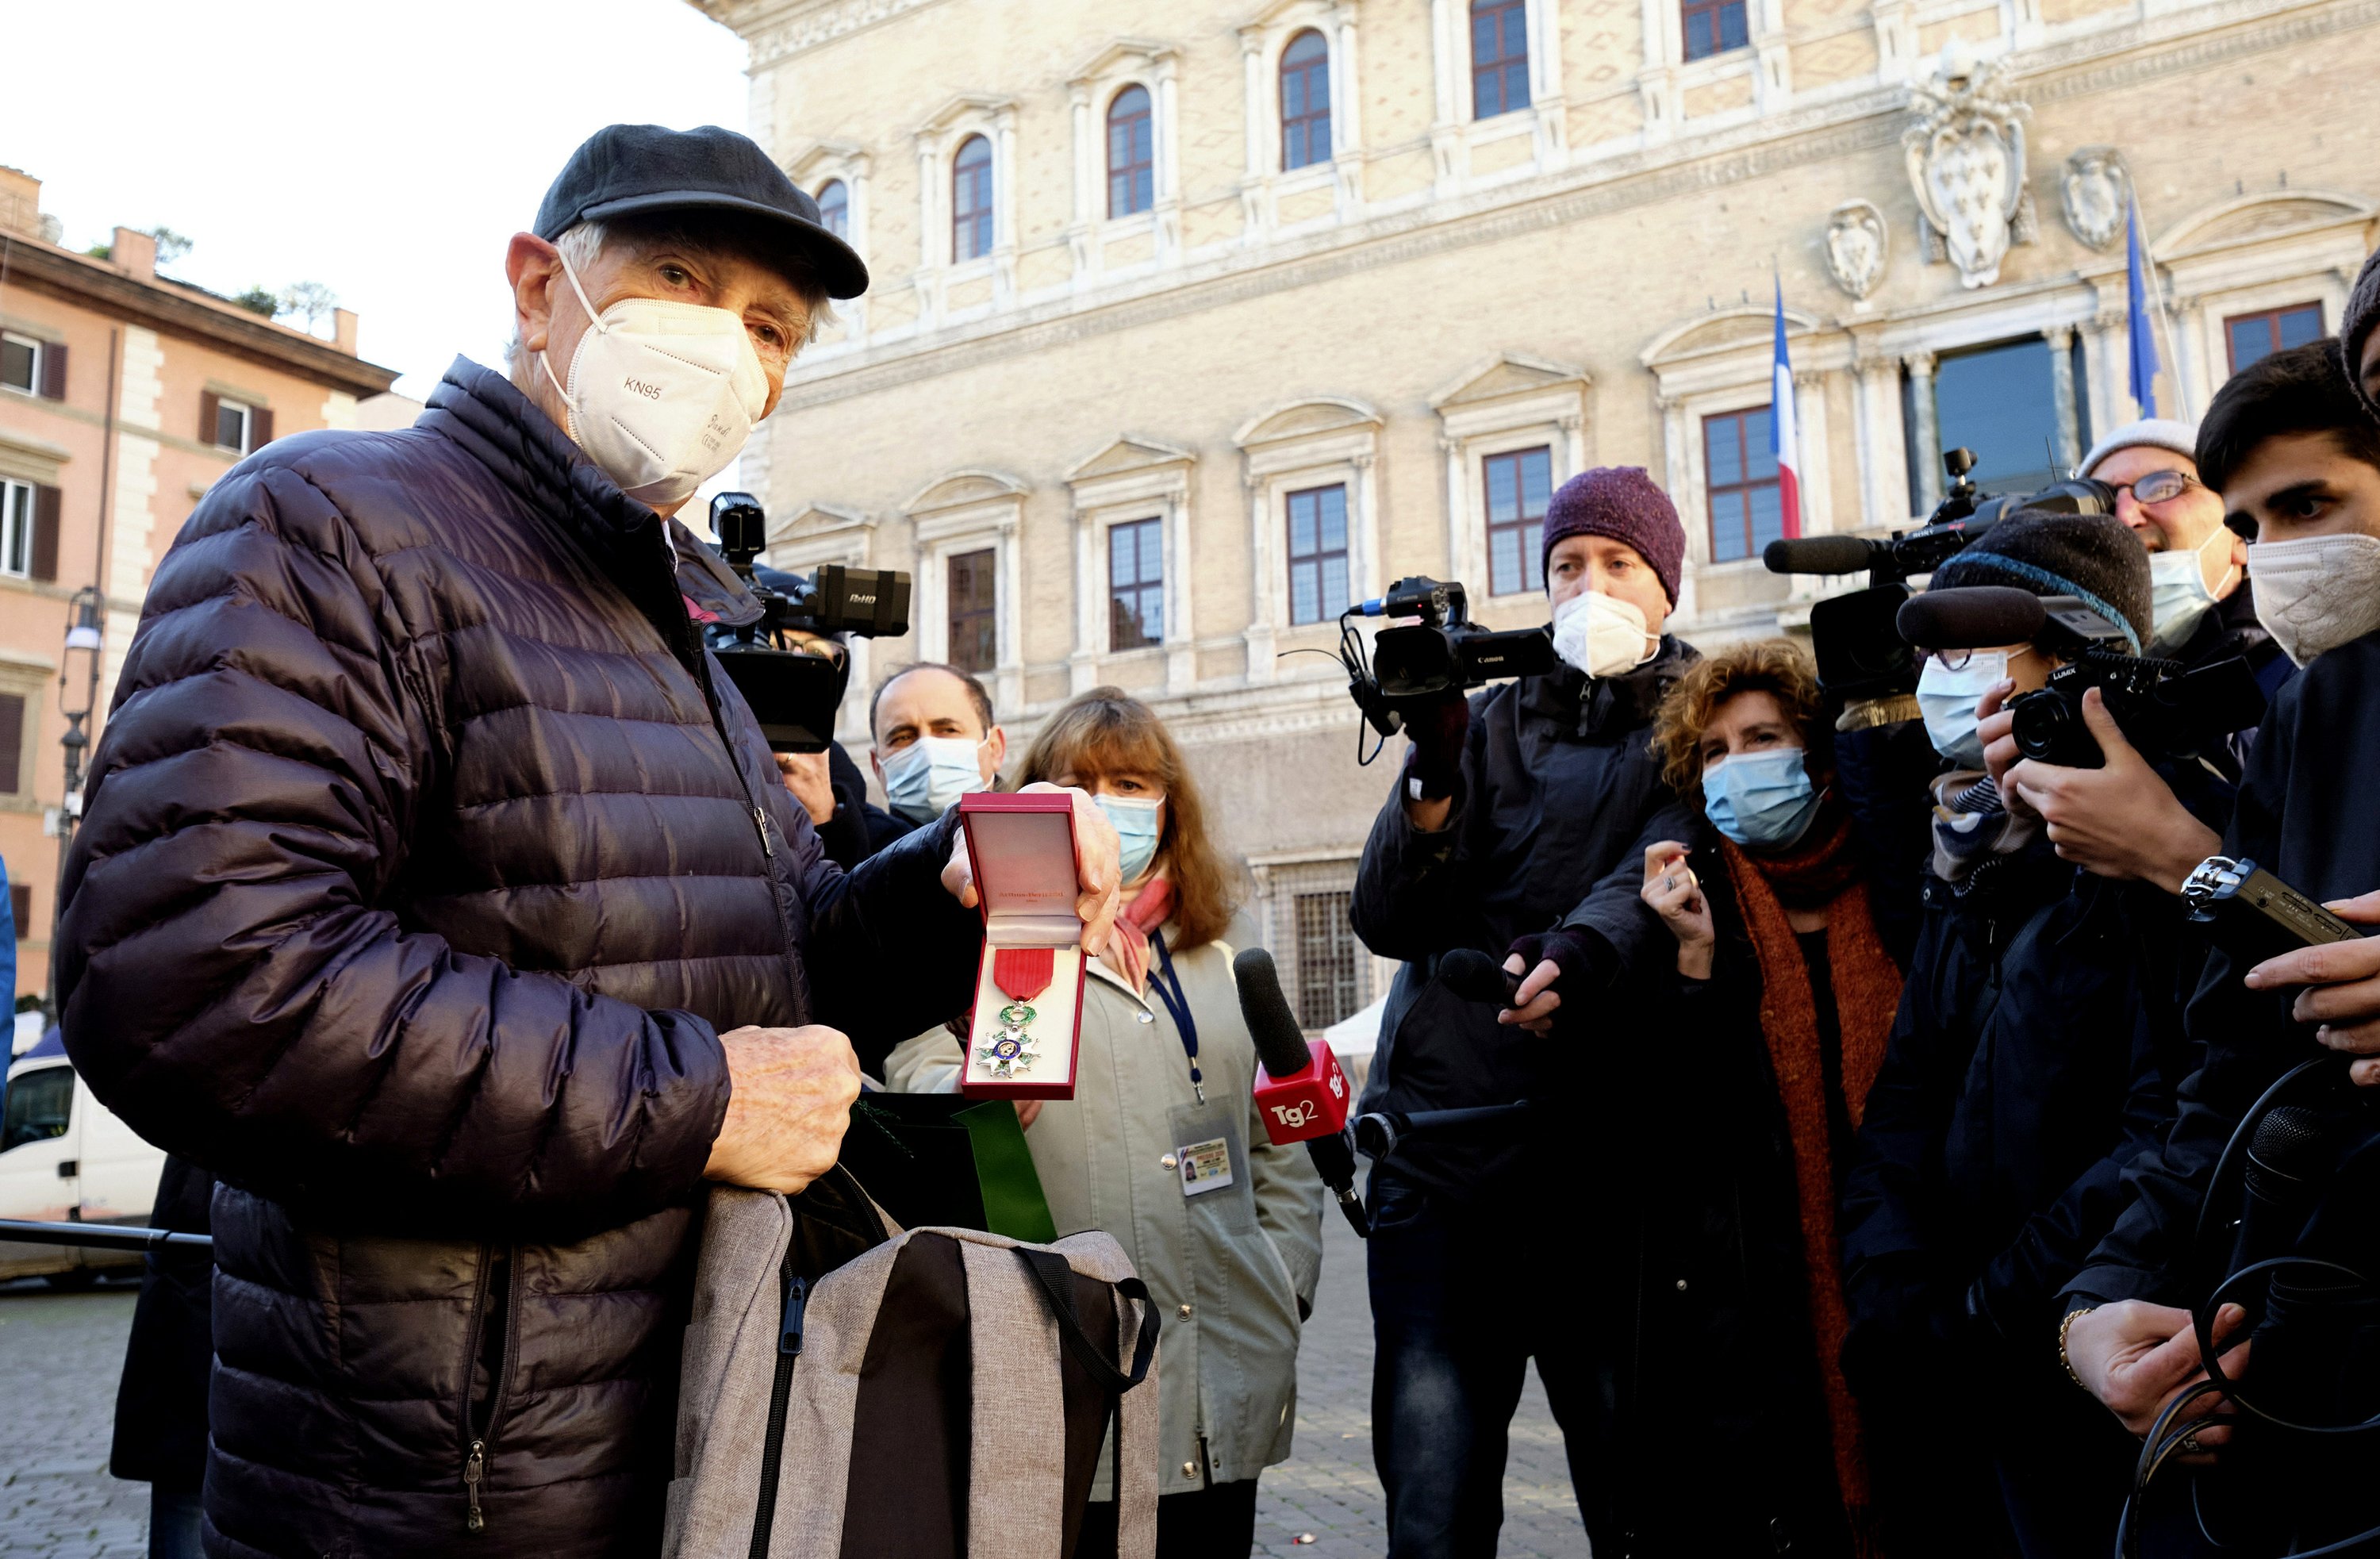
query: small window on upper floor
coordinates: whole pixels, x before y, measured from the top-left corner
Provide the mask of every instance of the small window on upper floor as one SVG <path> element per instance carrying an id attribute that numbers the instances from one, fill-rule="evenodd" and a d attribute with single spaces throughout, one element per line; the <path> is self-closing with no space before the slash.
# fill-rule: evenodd
<path id="1" fill-rule="evenodd" d="M 1346 486 L 1342 482 L 1293 492 L 1286 494 L 1291 624 L 1301 625 L 1322 622 L 1337 616 L 1351 602 Z"/>
<path id="2" fill-rule="evenodd" d="M 988 138 L 975 134 L 961 144 L 953 162 L 953 262 L 961 262 L 987 256 L 991 251 L 994 238 L 992 149 Z"/>
<path id="3" fill-rule="evenodd" d="M 1153 203 L 1153 129 L 1151 102 L 1147 89 L 1134 84 L 1120 91 L 1111 102 L 1107 117 L 1108 215 L 1119 217 L 1148 211 Z"/>
<path id="4" fill-rule="evenodd" d="M 849 189 L 842 179 L 832 179 L 820 188 L 816 197 L 821 225 L 837 237 L 847 240 L 849 237 Z"/>
<path id="5" fill-rule="evenodd" d="M 1331 112 L 1328 44 L 1320 31 L 1309 28 L 1292 40 L 1282 55 L 1280 69 L 1282 168 L 1287 172 L 1331 159 Z"/>
<path id="6" fill-rule="evenodd" d="M 949 556 L 948 566 L 946 627 L 949 663 L 971 673 L 993 670 L 998 663 L 998 633 L 996 550 L 989 548 Z"/>
<path id="7" fill-rule="evenodd" d="M 1531 101 L 1528 73 L 1527 0 L 1474 0 L 1471 8 L 1474 118 L 1485 119 L 1529 106 Z"/>
<path id="8" fill-rule="evenodd" d="M 2274 351 L 2302 346 L 2320 338 L 2325 332 L 2322 304 L 2312 302 L 2228 317 L 2225 322 L 2229 371 L 2234 374 Z"/>
<path id="9" fill-rule="evenodd" d="M 14 481 L 0 481 L 0 575 L 19 578 L 30 578 L 36 528 L 34 485 Z"/>
<path id="10" fill-rule="evenodd" d="M 1682 0 L 1684 58 L 1690 61 L 1749 45 L 1746 0 Z"/>
<path id="11" fill-rule="evenodd" d="M 0 335 L 0 384 L 27 393 L 36 393 L 41 382 L 40 370 L 42 343 L 30 337 L 7 333 Z"/>

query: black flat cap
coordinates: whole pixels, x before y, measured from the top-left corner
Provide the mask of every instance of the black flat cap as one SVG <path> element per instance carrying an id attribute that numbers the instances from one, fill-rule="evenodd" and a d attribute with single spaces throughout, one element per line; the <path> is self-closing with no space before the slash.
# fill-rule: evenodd
<path id="1" fill-rule="evenodd" d="M 577 224 L 636 214 L 705 210 L 740 213 L 762 219 L 781 231 L 789 252 L 807 262 L 823 281 L 830 298 L 847 298 L 865 293 L 869 280 L 858 252 L 823 225 L 815 201 L 794 184 L 758 144 L 744 135 L 712 125 L 683 132 L 649 125 L 610 125 L 577 149 L 544 197 L 532 231 L 551 243 Z"/>

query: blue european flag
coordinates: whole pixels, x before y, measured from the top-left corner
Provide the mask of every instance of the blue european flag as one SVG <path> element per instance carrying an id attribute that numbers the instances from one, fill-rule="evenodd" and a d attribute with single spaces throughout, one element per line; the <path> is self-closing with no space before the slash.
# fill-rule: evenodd
<path id="1" fill-rule="evenodd" d="M 2130 391 L 2143 417 L 2158 416 L 2154 382 L 2161 366 L 2152 323 L 2150 285 L 2141 238 L 2137 200 L 2128 209 Z"/>

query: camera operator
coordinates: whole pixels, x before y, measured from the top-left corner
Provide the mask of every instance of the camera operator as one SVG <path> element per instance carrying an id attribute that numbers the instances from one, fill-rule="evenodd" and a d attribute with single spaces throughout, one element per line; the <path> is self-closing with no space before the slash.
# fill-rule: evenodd
<path id="1" fill-rule="evenodd" d="M 2250 859 L 2355 922 L 2380 923 L 2380 830 L 2372 809 L 2372 775 L 2380 770 L 2380 716 L 2369 691 L 2380 679 L 2380 428 L 2355 396 L 2334 340 L 2270 354 L 2234 376 L 2217 395 L 2200 431 L 2198 463 L 2237 525 L 2253 523 L 2259 540 L 2248 549 L 2261 620 L 2301 671 L 2275 699 L 2252 750 L 2222 853 Z M 2371 1023 L 2380 942 L 2340 943 L 2258 963 L 2216 943 L 2187 1014 L 2189 1034 L 2204 1047 L 2204 1066 L 2181 1087 L 2179 1114 L 2162 1145 L 2129 1169 L 2122 1215 L 2068 1288 L 2061 1351 L 2077 1380 L 2138 1434 L 2177 1394 L 2203 1377 L 2198 1342 L 2186 1309 L 2204 1290 L 2188 1269 L 2194 1234 L 2218 1159 L 2254 1102 L 2288 1069 L 2329 1049 L 2360 1055 L 2380 1051 Z M 2374 1507 L 2367 1473 L 2342 1474 L 2336 1460 L 2301 1443 L 2303 1478 L 2289 1492 L 2299 1545 L 2371 1523 Z M 2234 1337 L 2245 1312 L 2227 1304 L 2212 1330 L 2218 1348 Z M 2192 1431 L 2196 1447 L 2219 1447 L 2233 1431 L 2215 1426 Z M 2380 1063 L 2355 1063 L 2355 1082 L 2380 1083 Z M 2336 1382 L 2347 1370 L 2345 1354 L 2313 1371 Z M 2244 1366 L 2244 1346 L 2226 1355 L 2227 1374 Z M 2372 1272 L 2368 1246 L 2350 1264 Z M 2269 1326 L 2255 1346 L 2269 1353 Z"/>
<path id="2" fill-rule="evenodd" d="M 2117 1520 L 2132 1447 L 2073 1393 L 2051 1355 L 2032 1346 L 2058 1315 L 2058 1293 L 2116 1216 L 2121 1166 L 2155 1139 L 2188 1063 L 2178 1014 L 2186 965 L 2181 902 L 2149 885 L 2082 872 L 2064 861 L 2037 820 L 2001 809 L 1995 785 L 1983 773 L 1975 707 L 2012 689 L 2032 693 L 2082 647 L 2053 618 L 2032 641 L 1934 655 L 1918 687 L 1937 747 L 1958 766 L 1937 781 L 1936 858 L 1920 950 L 1867 1110 L 1843 1203 L 1844 1253 L 1852 1321 L 1842 1361 L 1854 1387 L 1888 1419 L 1922 1421 L 1945 1380 L 1983 1394 L 2002 1507 L 2020 1551 L 2030 1556 L 2103 1554 Z M 2153 637 L 2151 570 L 2144 550 L 2116 517 L 2018 509 L 1934 572 L 1931 593 L 1995 585 L 2076 602 L 2132 654 Z M 2230 788 L 2192 759 L 2137 760 L 2201 820 L 2222 820 Z M 1926 1530 L 1912 1534 L 1932 1553 L 1975 1542 L 1980 1524 L 1953 1497 L 1938 1496 Z M 2093 691 L 2084 700 L 2094 728 L 2114 729 Z"/>
<path id="3" fill-rule="evenodd" d="M 1675 948 L 1638 897 L 1645 844 L 1683 835 L 1694 820 L 1665 783 L 1645 735 L 1658 703 L 1694 653 L 1662 629 L 1675 602 L 1685 539 L 1673 505 L 1640 468 L 1591 469 L 1564 483 L 1548 508 L 1541 557 L 1561 668 L 1410 712 L 1408 761 L 1366 846 L 1350 907 L 1354 928 L 1374 953 L 1405 961 L 1390 998 L 1364 1110 L 1415 1111 L 1540 1101 L 1539 1124 L 1485 1141 L 1413 1140 L 1374 1167 L 1368 1269 L 1375 1325 L 1374 1450 L 1388 1498 L 1392 1551 L 1404 1559 L 1488 1551 L 1499 1525 L 1507 1427 L 1532 1355 L 1563 1431 L 1586 1527 L 1598 1552 L 1621 1552 L 1623 1501 L 1606 1353 L 1619 1325 L 1597 1326 L 1577 1308 L 1597 1286 L 1576 1281 L 1572 1225 L 1605 1242 L 1630 1223 L 1607 1182 L 1578 1164 L 1588 1111 L 1624 1112 L 1627 1102 L 1591 1084 L 1574 1030 L 1622 972 L 1668 967 Z M 1512 1010 L 1466 1001 L 1433 976 L 1440 955 L 1475 948 L 1525 974 Z M 1585 1205 L 1590 1195 L 1614 1196 L 1610 1208 Z M 1560 1017 L 1555 1042 L 1536 1037 Z"/>

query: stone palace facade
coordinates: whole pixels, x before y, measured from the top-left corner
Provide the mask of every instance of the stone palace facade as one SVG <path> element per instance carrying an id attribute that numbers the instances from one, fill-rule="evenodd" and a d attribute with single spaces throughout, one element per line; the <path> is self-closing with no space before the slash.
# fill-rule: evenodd
<path id="1" fill-rule="evenodd" d="M 2163 409 L 2195 410 L 2237 364 L 2331 328 L 2380 214 L 2380 0 L 691 0 L 749 43 L 749 128 L 867 255 L 875 286 L 799 363 L 742 470 L 771 511 L 773 562 L 907 568 L 917 580 L 911 637 L 860 649 L 844 736 L 860 749 L 870 674 L 921 657 L 980 666 L 1014 737 L 1074 691 L 1113 682 L 1150 699 L 1184 738 L 1252 876 L 1254 907 L 1313 1027 L 1347 1016 L 1384 987 L 1345 927 L 1344 893 L 1402 744 L 1359 769 L 1355 713 L 1330 661 L 1339 609 L 1412 572 L 1463 580 L 1479 617 L 1502 627 L 1544 620 L 1535 526 L 1549 489 L 1591 464 L 1645 465 L 1679 503 L 1691 554 L 1676 628 L 1702 643 L 1797 628 L 1822 583 L 1767 575 L 1757 557 L 1779 521 L 1770 432 L 1774 286 L 1781 285 L 1795 378 L 1805 527 L 1881 532 L 1923 516 L 1940 493 L 1940 448 L 1974 447 L 1987 491 L 2033 486 L 2134 410 L 2127 387 L 2126 210 L 2136 196 L 2162 296 Z"/>

